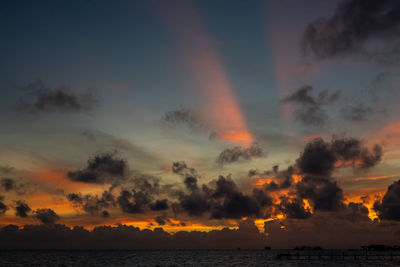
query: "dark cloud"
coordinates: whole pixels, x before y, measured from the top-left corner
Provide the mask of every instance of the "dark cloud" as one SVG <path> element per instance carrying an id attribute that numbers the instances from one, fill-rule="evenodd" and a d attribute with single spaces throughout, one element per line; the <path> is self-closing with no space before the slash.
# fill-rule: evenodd
<path id="1" fill-rule="evenodd" d="M 13 167 L 6 165 L 2 166 L 0 166 L 0 173 L 7 174 L 8 174 L 12 173 L 15 169 Z"/>
<path id="2" fill-rule="evenodd" d="M 101 213 L 101 217 L 106 218 L 107 218 L 111 215 L 110 214 L 107 210 L 103 210 Z"/>
<path id="3" fill-rule="evenodd" d="M 221 219 L 222 218 L 230 218 L 237 219 L 243 217 L 253 216 L 260 217 L 265 217 L 264 208 L 272 205 L 272 200 L 264 190 L 254 189 L 251 195 L 247 195 L 240 192 L 236 184 L 228 177 L 220 176 L 216 182 L 216 187 L 212 196 L 214 200 L 211 210 L 211 218 Z"/>
<path id="4" fill-rule="evenodd" d="M 88 160 L 86 168 L 79 170 L 73 171 L 69 171 L 67 174 L 68 178 L 73 181 L 87 183 L 95 183 L 99 184 L 106 183 L 114 183 L 120 180 L 125 179 L 125 175 L 128 171 L 128 167 L 126 161 L 122 159 L 116 157 L 116 152 L 112 152 L 110 153 L 106 153 L 98 154 Z"/>
<path id="5" fill-rule="evenodd" d="M 341 111 L 342 116 L 346 119 L 355 122 L 362 122 L 372 118 L 376 118 L 376 115 L 383 115 L 386 113 L 384 109 L 377 109 L 370 106 L 366 106 L 366 105 L 362 103 L 358 103 L 358 104 L 353 105 L 343 108 Z"/>
<path id="6" fill-rule="evenodd" d="M 177 161 L 172 164 L 172 169 L 173 173 L 175 173 L 184 176 L 197 176 L 197 173 L 195 169 L 193 168 L 188 167 L 186 163 L 183 161 Z"/>
<path id="7" fill-rule="evenodd" d="M 216 163 L 222 165 L 235 162 L 242 161 L 248 161 L 252 159 L 252 158 L 263 157 L 265 154 L 262 148 L 256 143 L 255 143 L 250 146 L 251 147 L 246 148 L 239 146 L 233 148 L 229 148 L 222 151 L 219 155 L 216 160 Z"/>
<path id="8" fill-rule="evenodd" d="M 22 194 L 26 193 L 26 186 L 25 184 L 21 182 L 17 182 L 13 179 L 9 178 L 3 178 L 1 179 L 0 180 L 0 188 L 6 192 L 15 191 L 17 194 L 22 195 Z"/>
<path id="9" fill-rule="evenodd" d="M 210 186 L 205 184 L 201 185 L 198 184 L 197 173 L 194 168 L 190 168 L 183 162 L 177 162 L 173 164 L 173 171 L 178 174 L 184 177 L 184 182 L 187 192 L 181 191 L 177 191 L 179 208 L 175 208 L 176 212 L 183 211 L 192 216 L 200 216 L 209 211 L 211 218 L 239 218 L 247 216 L 263 216 L 263 208 L 272 204 L 272 199 L 262 190 L 255 189 L 250 196 L 241 192 L 236 184 L 230 177 L 219 176 L 217 180 L 211 182 Z"/>
<path id="10" fill-rule="evenodd" d="M 263 249 L 267 240 L 267 236 L 260 232 L 251 220 L 248 220 L 239 222 L 238 229 L 231 229 L 225 228 L 221 230 L 214 230 L 209 232 L 191 231 L 193 232 L 180 231 L 170 235 L 161 228 L 156 228 L 153 230 L 145 229 L 141 230 L 137 227 L 121 225 L 115 227 L 111 226 L 104 226 L 96 227 L 90 231 L 78 226 L 71 228 L 59 224 L 49 225 L 25 225 L 22 229 L 15 225 L 9 225 L 0 229 L 0 249 L 153 249 L 237 249 L 238 246 L 244 249 Z"/>
<path id="11" fill-rule="evenodd" d="M 388 187 L 387 191 L 384 196 L 383 195 L 382 201 L 376 201 L 374 204 L 374 209 L 378 214 L 379 218 L 383 220 L 393 220 L 400 221 L 400 180 L 396 182 L 395 182 Z"/>
<path id="12" fill-rule="evenodd" d="M 369 222 L 370 220 L 368 216 L 369 215 L 369 211 L 367 207 L 362 204 L 364 203 L 359 203 L 349 202 L 345 207 L 339 214 L 342 218 L 347 219 L 347 220 L 356 222 L 365 221 Z"/>
<path id="13" fill-rule="evenodd" d="M 359 103 L 361 104 L 359 104 L 355 106 L 354 105 L 347 107 L 342 110 L 342 114 L 344 118 L 352 121 L 359 122 L 364 121 L 371 116 L 372 113 L 373 115 L 373 110 L 371 107 L 367 107 L 363 104 Z"/>
<path id="14" fill-rule="evenodd" d="M 82 195 L 81 193 L 70 193 L 66 195 L 67 199 L 74 204 L 74 206 L 92 215 L 97 215 L 99 214 L 104 217 L 104 213 L 105 209 L 112 207 L 116 205 L 115 198 L 111 191 L 112 190 L 105 190 L 101 196 L 89 194 Z"/>
<path id="15" fill-rule="evenodd" d="M 209 211 L 211 207 L 211 202 L 206 193 L 202 191 L 196 191 L 189 194 L 180 193 L 182 194 L 179 196 L 179 200 L 180 208 L 191 216 L 200 216 Z"/>
<path id="16" fill-rule="evenodd" d="M 331 142 L 326 142 L 320 138 L 314 139 L 307 144 L 293 166 L 289 166 L 286 170 L 282 171 L 276 166 L 270 171 L 260 172 L 256 170 L 251 170 L 248 175 L 251 177 L 274 177 L 281 182 L 272 181 L 266 184 L 265 191 L 274 191 L 289 188 L 289 195 L 280 197 L 281 201 L 277 206 L 278 210 L 286 214 L 288 218 L 307 218 L 311 216 L 310 210 L 305 209 L 303 199 L 308 200 L 314 211 L 336 211 L 341 210 L 345 207 L 343 193 L 342 189 L 332 176 L 335 169 L 344 166 L 350 166 L 356 169 L 366 170 L 374 166 L 380 162 L 382 154 L 382 150 L 380 146 L 375 144 L 372 149 L 366 148 L 360 140 L 353 138 L 336 138 L 334 137 Z M 295 174 L 301 176 L 301 180 L 295 183 L 293 177 Z"/>
<path id="17" fill-rule="evenodd" d="M 311 215 L 311 211 L 305 207 L 304 203 L 303 203 L 302 199 L 296 198 L 289 198 L 284 196 L 279 199 L 281 200 L 278 206 L 279 211 L 280 211 L 287 215 L 288 218 L 292 218 L 303 219 L 309 218 Z"/>
<path id="18" fill-rule="evenodd" d="M 339 99 L 339 93 L 337 92 L 330 94 L 328 90 L 321 91 L 317 97 L 315 97 L 310 93 L 314 90 L 312 86 L 303 86 L 292 94 L 286 97 L 282 101 L 282 103 L 293 103 L 296 107 L 295 115 L 295 119 L 305 125 L 311 125 L 320 127 L 323 126 L 328 118 L 325 111 L 322 108 L 323 105 L 331 104 Z"/>
<path id="19" fill-rule="evenodd" d="M 362 246 L 367 244 L 381 244 L 394 245 L 398 244 L 399 234 L 397 234 L 400 224 L 396 223 L 379 222 L 368 219 L 365 208 L 358 203 L 353 203 L 356 205 L 350 208 L 346 207 L 335 212 L 316 211 L 313 215 L 306 219 L 300 219 L 290 218 L 283 220 L 279 220 L 269 221 L 265 223 L 265 231 L 268 235 L 267 245 L 277 249 L 280 248 L 292 249 L 297 246 L 320 246 L 326 249 L 339 249 L 337 248 L 347 249 L 351 248 L 358 249 Z"/>
<path id="20" fill-rule="evenodd" d="M 383 153 L 381 146 L 375 144 L 372 149 L 365 147 L 361 141 L 355 138 L 335 138 L 330 142 L 326 142 L 320 138 L 316 138 L 309 142 L 306 146 L 300 157 L 296 161 L 296 165 L 302 173 L 306 174 L 315 175 L 330 176 L 335 167 L 335 163 L 351 164 L 354 168 L 365 169 L 371 168 L 380 162 Z"/>
<path id="21" fill-rule="evenodd" d="M 185 125 L 194 131 L 203 130 L 208 128 L 207 124 L 204 121 L 198 113 L 192 110 L 188 109 L 182 107 L 176 110 L 174 110 L 166 112 L 162 119 L 163 121 L 168 123 L 172 125 Z"/>
<path id="22" fill-rule="evenodd" d="M 53 224 L 58 220 L 61 218 L 51 209 L 38 209 L 33 212 L 34 213 L 34 217 L 39 220 L 44 224 L 48 224 L 49 225 Z"/>
<path id="23" fill-rule="evenodd" d="M 79 95 L 69 91 L 67 87 L 60 87 L 53 89 L 48 88 L 41 80 L 36 80 L 21 88 L 24 93 L 24 95 L 19 98 L 17 104 L 15 105 L 15 109 L 20 112 L 36 113 L 40 112 L 44 113 L 57 112 L 72 112 L 87 113 L 93 111 L 98 104 L 98 101 L 92 92 L 88 91 Z"/>
<path id="24" fill-rule="evenodd" d="M 198 184 L 198 180 L 199 176 L 197 172 L 194 168 L 188 167 L 186 163 L 182 161 L 172 163 L 172 171 L 177 174 L 181 176 L 184 180 L 183 180 L 185 187 L 190 193 L 188 194 L 182 191 L 177 192 L 179 203 L 179 208 L 175 208 L 176 211 L 181 210 L 181 209 L 186 212 L 191 216 L 199 216 L 206 212 L 210 210 L 210 201 L 207 194 L 207 187 L 199 188 Z"/>
<path id="25" fill-rule="evenodd" d="M 393 0 L 384 0 L 380 1 L 368 0 L 345 0 L 339 4 L 334 14 L 329 18 L 319 18 L 308 25 L 303 35 L 302 44 L 303 53 L 307 55 L 311 53 L 321 59 L 332 57 L 341 54 L 352 52 L 365 52 L 371 57 L 384 62 L 397 62 L 400 54 L 398 38 L 400 31 L 400 2 Z"/>
<path id="26" fill-rule="evenodd" d="M 155 221 L 158 225 L 165 225 L 167 222 L 165 216 L 158 216 L 154 219 Z"/>
<path id="27" fill-rule="evenodd" d="M 134 184 L 132 189 L 125 189 L 121 190 L 120 194 L 117 199 L 117 203 L 123 212 L 130 213 L 142 213 L 146 211 L 150 207 L 151 209 L 153 199 L 155 195 L 159 193 L 159 179 L 155 177 L 142 175 L 136 177 L 132 180 Z"/>
<path id="28" fill-rule="evenodd" d="M 365 148 L 360 140 L 353 138 L 335 138 L 330 142 L 326 142 L 320 138 L 316 138 L 308 143 L 298 159 L 296 161 L 296 167 L 303 176 L 300 182 L 295 185 L 295 192 L 298 197 L 310 200 L 314 210 L 337 210 L 343 207 L 343 191 L 332 177 L 332 173 L 337 166 L 350 164 L 353 168 L 362 169 L 368 169 L 379 163 L 382 155 L 382 150 L 379 145 L 375 145 L 372 150 Z"/>
<path id="29" fill-rule="evenodd" d="M 4 214 L 8 209 L 7 205 L 3 203 L 4 197 L 2 196 L 0 196 L 0 215 Z"/>
<path id="30" fill-rule="evenodd" d="M 17 200 L 19 201 L 16 201 L 15 214 L 17 216 L 23 218 L 27 217 L 30 212 L 31 212 L 31 208 L 22 200 Z"/>
<path id="31" fill-rule="evenodd" d="M 315 176 L 304 176 L 301 181 L 296 184 L 296 194 L 301 198 L 311 200 L 314 210 L 337 210 L 343 206 L 343 193 L 342 189 L 338 186 L 336 182 L 328 178 Z"/>
<path id="32" fill-rule="evenodd" d="M 170 207 L 168 205 L 168 201 L 167 199 L 164 199 L 160 200 L 156 200 L 154 203 L 150 204 L 150 209 L 154 211 L 157 211 L 166 210 Z"/>
<path id="33" fill-rule="evenodd" d="M 293 166 L 289 166 L 287 169 L 280 171 L 278 165 L 274 165 L 272 169 L 273 170 L 261 171 L 255 169 L 249 170 L 247 174 L 249 178 L 254 178 L 255 176 L 258 180 L 259 178 L 268 179 L 272 177 L 273 177 L 280 181 L 273 181 L 266 183 L 265 188 L 265 190 L 270 191 L 275 191 L 288 188 L 292 185 L 293 181 L 293 178 L 294 170 Z"/>
<path id="34" fill-rule="evenodd" d="M 317 138 L 308 143 L 303 151 L 301 155 L 296 161 L 296 165 L 302 173 L 316 175 L 324 175 L 329 176 L 334 169 L 334 165 L 337 160 L 335 154 L 332 150 L 330 144 L 326 142 L 321 138 Z"/>

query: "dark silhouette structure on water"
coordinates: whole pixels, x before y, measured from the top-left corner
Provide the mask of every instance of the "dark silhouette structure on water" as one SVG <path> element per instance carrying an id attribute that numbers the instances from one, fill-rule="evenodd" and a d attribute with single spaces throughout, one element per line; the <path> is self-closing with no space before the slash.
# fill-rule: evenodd
<path id="1" fill-rule="evenodd" d="M 372 244 L 374 245 L 365 246 L 361 246 L 362 250 L 373 251 L 398 251 L 400 250 L 400 246 L 399 245 L 391 246 L 384 245 L 380 244 Z"/>

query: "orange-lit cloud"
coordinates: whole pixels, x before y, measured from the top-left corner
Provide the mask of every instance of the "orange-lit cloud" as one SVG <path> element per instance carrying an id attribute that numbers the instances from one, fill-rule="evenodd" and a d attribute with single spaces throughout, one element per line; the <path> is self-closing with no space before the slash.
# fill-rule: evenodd
<path id="1" fill-rule="evenodd" d="M 400 177 L 400 175 L 387 175 L 383 176 L 379 176 L 365 177 L 357 177 L 353 179 L 356 181 L 369 181 L 373 180 L 371 181 L 378 180 L 387 179 L 389 178 Z"/>

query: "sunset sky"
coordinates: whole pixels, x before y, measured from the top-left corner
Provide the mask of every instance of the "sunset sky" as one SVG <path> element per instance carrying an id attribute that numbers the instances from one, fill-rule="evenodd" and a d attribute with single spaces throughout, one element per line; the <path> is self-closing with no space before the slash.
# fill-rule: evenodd
<path id="1" fill-rule="evenodd" d="M 374 243 L 395 244 L 400 238 L 400 82 L 400 2 L 367 0 L 323 1 L 316 0 L 244 1 L 163 1 L 159 0 L 141 1 L 7 1 L 0 2 L 0 112 L 0 228 L 0 237 L 8 237 L 6 225 L 37 225 L 53 232 L 58 227 L 82 226 L 89 231 L 106 225 L 112 231 L 125 225 L 151 230 L 154 235 L 163 229 L 178 249 L 186 244 L 177 234 L 185 232 L 204 231 L 210 235 L 218 235 L 249 248 L 261 248 L 266 245 L 279 248 L 291 248 L 297 245 L 320 245 L 326 247 L 357 247 Z M 199 237 L 198 247 L 223 248 L 225 244 L 209 244 Z M 143 248 L 153 248 L 152 242 L 144 242 Z"/>

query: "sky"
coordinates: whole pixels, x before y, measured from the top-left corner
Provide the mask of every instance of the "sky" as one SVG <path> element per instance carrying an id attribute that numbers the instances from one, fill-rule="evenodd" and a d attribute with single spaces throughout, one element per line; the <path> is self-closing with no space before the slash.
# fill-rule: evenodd
<path id="1" fill-rule="evenodd" d="M 400 236 L 400 97 L 400 4 L 395 0 L 267 1 L 185 1 L 181 0 L 119 1 L 5 1 L 0 3 L 0 88 L 0 248 L 132 248 L 136 249 L 183 248 L 288 248 L 304 245 L 332 248 L 356 248 L 374 243 L 396 244 Z"/>

